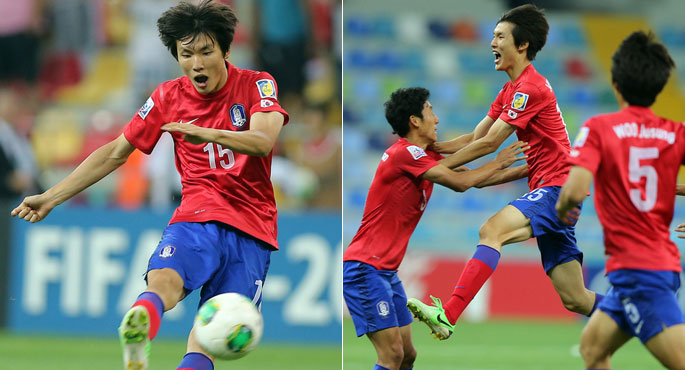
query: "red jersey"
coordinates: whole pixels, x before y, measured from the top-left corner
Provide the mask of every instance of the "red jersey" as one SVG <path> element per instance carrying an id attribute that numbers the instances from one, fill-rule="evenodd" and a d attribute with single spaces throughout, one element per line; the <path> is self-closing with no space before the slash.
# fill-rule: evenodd
<path id="1" fill-rule="evenodd" d="M 420 219 L 424 211 L 433 189 L 433 183 L 419 177 L 428 170 L 437 165 L 442 156 L 432 151 L 426 151 L 402 138 L 384 152 L 369 190 L 360 227 L 344 254 L 343 261 L 359 261 L 371 265 L 380 270 L 397 270 L 406 252 L 409 239 Z"/>
<path id="2" fill-rule="evenodd" d="M 505 84 L 492 105 L 487 115 L 494 120 L 500 119 L 516 127 L 516 134 L 519 140 L 528 142 L 531 147 L 527 152 L 528 176 L 528 183 L 530 190 L 548 186 L 562 186 L 568 176 L 569 168 L 566 158 L 570 150 L 570 144 L 567 131 L 554 93 L 548 80 L 538 73 L 531 64 L 525 68 L 521 75 L 513 82 L 509 81 Z"/>
<path id="3" fill-rule="evenodd" d="M 605 253 L 608 257 L 606 268 L 607 272 L 619 269 L 637 269 L 681 271 L 680 256 L 677 246 L 670 239 L 669 226 L 673 218 L 677 177 L 681 164 L 685 164 L 685 124 L 656 116 L 648 107 L 630 106 L 618 112 L 591 117 L 580 130 L 570 155 L 570 163 L 587 169 L 593 173 L 595 180 L 595 203 L 598 216 L 604 230 Z"/>
<path id="4" fill-rule="evenodd" d="M 182 187 L 182 198 L 180 206 L 176 209 L 170 223 L 217 221 L 230 225 L 277 248 L 277 213 L 272 185 L 270 179 L 272 152 L 266 157 L 253 156 L 234 152 L 215 143 L 192 144 L 185 141 L 180 133 L 173 133 L 176 166 L 181 176 Z M 193 86 L 189 78 L 185 76 L 161 84 L 124 129 L 124 135 L 131 144 L 146 154 L 151 152 L 163 132 L 159 127 L 170 122 L 190 123 L 203 127 L 233 131 L 250 130 L 250 118 L 253 113 L 276 111 L 285 115 L 284 125 L 288 122 L 288 115 L 277 101 L 277 85 L 269 73 L 238 69 L 227 62 L 228 74 L 227 82 L 219 91 L 205 95 L 199 93 Z"/>

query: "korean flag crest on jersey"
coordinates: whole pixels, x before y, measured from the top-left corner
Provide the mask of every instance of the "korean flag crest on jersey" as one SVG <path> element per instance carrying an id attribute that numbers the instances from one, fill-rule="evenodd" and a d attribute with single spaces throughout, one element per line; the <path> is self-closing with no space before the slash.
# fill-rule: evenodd
<path id="1" fill-rule="evenodd" d="M 275 85 L 273 80 L 267 79 L 263 79 L 256 81 L 258 88 L 260 96 L 263 99 L 268 98 L 272 98 L 276 99 L 276 92 Z"/>
<path id="2" fill-rule="evenodd" d="M 516 109 L 517 110 L 522 111 L 525 109 L 529 95 L 520 92 L 516 92 L 514 95 L 513 100 L 511 106 L 512 109 Z"/>
<path id="3" fill-rule="evenodd" d="M 244 107 L 242 104 L 234 104 L 229 110 L 230 116 L 233 126 L 238 127 L 238 128 L 243 127 L 247 120 Z"/>
<path id="4" fill-rule="evenodd" d="M 154 102 L 153 100 L 150 96 L 140 109 L 137 114 L 144 120 L 148 114 L 152 109 L 154 106 Z"/>
<path id="5" fill-rule="evenodd" d="M 419 158 L 427 156 L 427 155 L 423 149 L 417 146 L 412 145 L 407 147 L 407 149 L 411 154 L 414 159 L 414 160 L 418 160 Z"/>

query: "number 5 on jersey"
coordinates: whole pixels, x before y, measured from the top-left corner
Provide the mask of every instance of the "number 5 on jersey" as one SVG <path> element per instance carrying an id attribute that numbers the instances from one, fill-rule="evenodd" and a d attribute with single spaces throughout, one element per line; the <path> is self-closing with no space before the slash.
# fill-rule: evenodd
<path id="1" fill-rule="evenodd" d="M 220 144 L 210 143 L 212 142 L 206 144 L 203 148 L 203 152 L 208 152 L 209 166 L 213 169 L 217 168 L 216 163 L 218 155 L 219 159 L 219 163 L 222 168 L 227 170 L 231 168 L 235 165 L 235 161 L 234 154 L 230 149 L 224 149 Z M 223 159 L 221 157 L 226 157 L 227 161 Z M 214 147 L 216 144 L 216 152 Z"/>

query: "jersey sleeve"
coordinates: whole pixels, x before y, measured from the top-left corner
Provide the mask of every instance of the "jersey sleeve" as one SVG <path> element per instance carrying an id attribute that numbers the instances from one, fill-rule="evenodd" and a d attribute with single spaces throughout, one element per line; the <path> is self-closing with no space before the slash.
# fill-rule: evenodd
<path id="1" fill-rule="evenodd" d="M 548 97 L 535 85 L 529 83 L 525 83 L 516 87 L 512 100 L 504 103 L 508 104 L 507 109 L 502 109 L 501 114 L 497 117 L 508 123 L 521 129 L 526 129 L 529 122 L 534 117 L 548 104 Z"/>
<path id="2" fill-rule="evenodd" d="M 164 116 L 163 111 L 164 85 L 159 85 L 152 94 L 124 128 L 123 132 L 125 137 L 132 145 L 146 154 L 150 154 L 164 131 L 160 130 L 161 126 L 169 122 Z"/>
<path id="3" fill-rule="evenodd" d="M 401 171 L 409 173 L 412 176 L 417 178 L 433 167 L 439 164 L 433 155 L 419 147 L 414 145 L 408 145 L 402 149 L 398 150 L 396 158 L 396 165 Z"/>
<path id="4" fill-rule="evenodd" d="M 601 147 L 600 134 L 598 131 L 597 125 L 593 125 L 592 118 L 584 124 L 579 131 L 569 155 L 569 164 L 572 166 L 580 166 L 592 172 L 593 176 L 595 175 L 601 161 Z"/>
<path id="5" fill-rule="evenodd" d="M 502 88 L 498 94 L 495 100 L 491 105 L 490 109 L 487 115 L 494 120 L 496 120 L 501 114 L 503 110 L 503 105 L 504 105 L 502 101 L 503 100 L 504 88 Z"/>
<path id="6" fill-rule="evenodd" d="M 251 85 L 247 87 L 249 92 L 250 102 L 249 115 L 259 112 L 280 112 L 284 117 L 284 126 L 289 122 L 289 115 L 279 104 L 277 95 L 278 93 L 276 81 L 268 72 L 259 72 L 254 79 Z"/>

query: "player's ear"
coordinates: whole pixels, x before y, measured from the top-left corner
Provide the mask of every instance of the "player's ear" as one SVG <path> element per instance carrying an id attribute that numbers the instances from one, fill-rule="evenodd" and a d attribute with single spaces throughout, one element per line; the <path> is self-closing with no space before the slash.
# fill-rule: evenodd
<path id="1" fill-rule="evenodd" d="M 226 60 L 228 59 L 231 52 L 231 49 L 229 48 L 224 55 L 224 59 Z"/>
<path id="2" fill-rule="evenodd" d="M 521 43 L 517 48 L 519 52 L 523 52 L 526 51 L 529 46 L 529 42 L 527 41 L 525 41 Z"/>
<path id="3" fill-rule="evenodd" d="M 419 128 L 420 126 L 420 118 L 414 115 L 411 115 L 409 119 L 410 127 Z"/>

